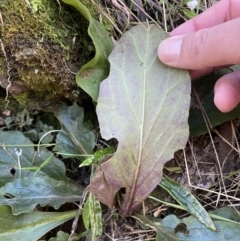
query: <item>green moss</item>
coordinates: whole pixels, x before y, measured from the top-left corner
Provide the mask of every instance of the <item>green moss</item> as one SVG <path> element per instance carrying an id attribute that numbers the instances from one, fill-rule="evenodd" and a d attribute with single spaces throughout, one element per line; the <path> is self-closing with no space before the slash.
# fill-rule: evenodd
<path id="1" fill-rule="evenodd" d="M 25 92 L 15 95 L 14 96 L 14 97 L 18 102 L 21 106 L 27 106 L 29 105 L 28 102 L 29 101 L 28 94 L 27 92 Z"/>
<path id="2" fill-rule="evenodd" d="M 56 0 L 29 0 L 30 5 L 24 0 L 13 1 L 11 0 L 5 0 L 0 7 L 4 24 L 1 27 L 1 38 L 7 58 L 4 57 L 4 52 L 0 50 L 0 74 L 6 83 L 2 86 L 6 88 L 7 84 L 7 79 L 10 75 L 11 86 L 9 88 L 9 92 L 18 100 L 21 105 L 34 106 L 44 106 L 52 101 L 55 104 L 65 99 L 76 100 L 86 97 L 76 84 L 74 71 L 76 73 L 80 68 L 84 64 L 91 58 L 90 54 L 86 46 L 90 41 L 86 31 L 88 24 L 76 11 L 65 6 L 60 6 Z M 75 95 L 76 91 L 79 95 Z"/>
<path id="3" fill-rule="evenodd" d="M 99 2 L 99 0 L 90 0 L 92 1 L 86 0 L 81 0 L 81 3 L 85 5 L 88 9 L 92 17 L 96 18 L 94 19 L 99 19 L 99 20 L 107 31 L 112 31 L 113 29 L 113 24 L 111 23 L 115 22 L 114 18 L 111 16 L 109 14 L 107 18 L 106 16 L 106 12 L 103 8 L 103 7 Z M 102 13 L 105 12 L 105 14 Z M 110 20 L 111 18 L 111 22 Z"/>

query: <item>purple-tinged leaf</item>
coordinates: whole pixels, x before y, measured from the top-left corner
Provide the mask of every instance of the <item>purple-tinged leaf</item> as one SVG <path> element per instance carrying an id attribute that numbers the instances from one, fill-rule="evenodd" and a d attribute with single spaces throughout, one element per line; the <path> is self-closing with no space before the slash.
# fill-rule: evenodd
<path id="1" fill-rule="evenodd" d="M 160 42 L 167 37 L 167 34 L 154 25 L 139 25 L 124 34 L 114 49 L 109 58 L 110 64 L 110 74 L 108 78 L 101 83 L 97 109 L 102 137 L 106 139 L 116 138 L 119 142 L 118 148 L 114 156 L 100 166 L 108 183 L 116 189 L 125 188 L 125 193 L 121 209 L 122 216 L 130 215 L 133 211 L 149 194 L 161 180 L 162 176 L 162 171 L 164 163 L 171 159 L 175 151 L 184 147 L 189 134 L 188 117 L 190 98 L 190 77 L 187 71 L 176 69 L 166 66 L 159 61 L 157 57 L 157 49 Z M 97 195 L 100 190 L 95 192 Z"/>
<path id="2" fill-rule="evenodd" d="M 115 196 L 119 189 L 113 186 L 109 183 L 107 181 L 101 168 L 101 166 L 98 166 L 94 174 L 93 180 L 88 188 L 88 191 L 95 193 L 96 193 L 99 200 L 106 205 L 111 209 L 112 209 L 115 203 L 114 201 Z M 109 156 L 105 156 L 101 163 L 103 163 L 107 161 L 110 157 Z"/>

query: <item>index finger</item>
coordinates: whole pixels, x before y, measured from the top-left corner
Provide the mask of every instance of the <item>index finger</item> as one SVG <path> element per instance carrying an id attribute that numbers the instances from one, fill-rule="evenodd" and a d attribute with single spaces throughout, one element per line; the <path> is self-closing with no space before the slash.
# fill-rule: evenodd
<path id="1" fill-rule="evenodd" d="M 203 13 L 181 25 L 172 31 L 170 34 L 172 36 L 187 34 L 201 29 L 208 28 L 212 27 L 236 18 L 240 17 L 240 1 L 238 0 L 221 0 L 205 11 Z"/>

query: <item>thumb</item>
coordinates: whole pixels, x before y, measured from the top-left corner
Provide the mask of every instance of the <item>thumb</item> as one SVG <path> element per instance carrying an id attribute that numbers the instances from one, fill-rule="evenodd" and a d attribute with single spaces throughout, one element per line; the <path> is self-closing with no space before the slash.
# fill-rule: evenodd
<path id="1" fill-rule="evenodd" d="M 214 95 L 214 100 L 215 104 L 220 111 L 224 112 L 228 112 L 230 111 L 238 105 L 240 101 L 240 70 L 226 75 L 220 78 L 215 85 L 214 89 L 215 97 Z"/>
<path id="2" fill-rule="evenodd" d="M 240 64 L 240 40 L 240 18 L 237 18 L 219 25 L 209 28 L 199 30 L 193 33 L 177 36 L 171 37 L 165 40 L 159 45 L 158 52 L 159 59 L 164 63 L 170 66 L 180 68 L 192 70 L 196 70 L 223 65 Z"/>

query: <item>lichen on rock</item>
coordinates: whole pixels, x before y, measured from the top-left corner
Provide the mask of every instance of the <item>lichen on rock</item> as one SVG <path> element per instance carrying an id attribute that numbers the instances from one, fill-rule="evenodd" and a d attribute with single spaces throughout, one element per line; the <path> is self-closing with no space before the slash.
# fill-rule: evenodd
<path id="1" fill-rule="evenodd" d="M 0 79 L 1 87 L 6 89 L 19 103 L 25 107 L 33 109 L 53 109 L 64 100 L 80 101 L 86 96 L 77 85 L 75 79 L 75 74 L 83 64 L 85 64 L 91 57 L 91 53 L 88 49 L 88 45 L 91 45 L 89 38 L 86 31 L 88 23 L 75 10 L 61 4 L 55 0 L 20 0 L 16 1 L 6 0 L 0 4 L 1 22 L 0 26 L 1 28 L 0 38 L 1 42 L 0 53 Z"/>

